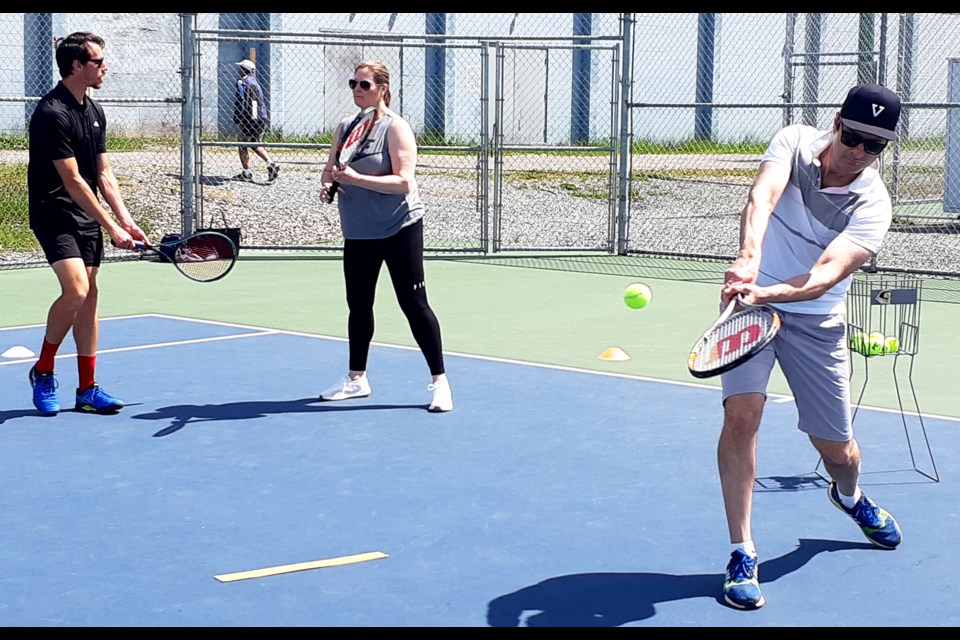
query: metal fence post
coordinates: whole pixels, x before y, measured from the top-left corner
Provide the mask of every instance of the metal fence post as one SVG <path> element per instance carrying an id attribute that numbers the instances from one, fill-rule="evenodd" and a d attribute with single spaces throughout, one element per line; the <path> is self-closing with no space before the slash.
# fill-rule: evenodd
<path id="1" fill-rule="evenodd" d="M 632 115 L 631 107 L 633 87 L 632 76 L 633 26 L 635 18 L 633 13 L 624 13 L 622 17 L 622 55 L 621 94 L 619 154 L 618 197 L 617 254 L 626 256 L 628 248 L 629 216 L 629 186 L 631 182 L 631 171 L 630 160 L 632 153 L 631 119 Z"/>
<path id="2" fill-rule="evenodd" d="M 947 112 L 943 208 L 944 212 L 951 213 L 960 212 L 960 109 L 948 107 Z M 949 102 L 953 103 L 960 102 L 960 58 L 951 58 L 948 62 L 947 97 Z"/>
<path id="3" fill-rule="evenodd" d="M 183 102 L 181 106 L 181 198 L 182 234 L 187 235 L 193 232 L 195 225 L 194 195 L 195 179 L 195 153 L 196 147 L 195 122 L 195 95 L 194 74 L 195 52 L 194 27 L 196 13 L 182 13 L 181 18 L 181 60 L 182 94 Z"/>

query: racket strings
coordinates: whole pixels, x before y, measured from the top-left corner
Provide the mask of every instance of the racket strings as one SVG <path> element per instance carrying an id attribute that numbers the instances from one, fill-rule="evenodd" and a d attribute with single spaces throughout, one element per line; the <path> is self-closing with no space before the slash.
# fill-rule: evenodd
<path id="1" fill-rule="evenodd" d="M 228 239 L 215 236 L 202 236 L 189 239 L 176 247 L 174 254 L 174 260 L 177 266 L 185 275 L 196 280 L 206 281 L 215 279 L 225 274 L 231 268 L 236 255 L 234 247 Z"/>
<path id="2" fill-rule="evenodd" d="M 775 321 L 771 314 L 760 309 L 749 309 L 735 314 L 719 325 L 715 329 L 700 345 L 696 365 L 700 370 L 714 369 L 728 364 L 749 352 L 773 330 Z"/>

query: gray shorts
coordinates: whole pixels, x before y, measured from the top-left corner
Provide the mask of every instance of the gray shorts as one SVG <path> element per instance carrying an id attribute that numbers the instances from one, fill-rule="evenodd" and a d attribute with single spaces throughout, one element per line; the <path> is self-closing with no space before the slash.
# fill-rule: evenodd
<path id="1" fill-rule="evenodd" d="M 774 365 L 777 361 L 794 396 L 799 416 L 798 429 L 810 435 L 830 441 L 847 441 L 853 438 L 849 382 L 849 365 L 846 334 L 846 322 L 844 314 L 814 315 L 779 311 L 782 321 L 782 327 L 771 344 L 747 362 L 721 376 L 723 401 L 731 396 L 746 393 L 760 393 L 765 394 Z"/>

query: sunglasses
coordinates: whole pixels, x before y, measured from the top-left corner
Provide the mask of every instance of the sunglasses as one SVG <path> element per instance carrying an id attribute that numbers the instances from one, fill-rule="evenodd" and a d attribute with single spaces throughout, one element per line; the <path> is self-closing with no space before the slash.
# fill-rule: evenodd
<path id="1" fill-rule="evenodd" d="M 349 88 L 352 90 L 358 86 L 364 91 L 369 91 L 376 84 L 369 82 L 371 81 L 363 80 L 358 81 L 354 79 L 350 79 L 348 82 Z"/>
<path id="2" fill-rule="evenodd" d="M 865 152 L 871 155 L 877 155 L 881 154 L 888 144 L 888 140 L 866 139 L 855 133 L 841 126 L 841 133 L 840 138 L 842 143 L 847 147 L 854 148 L 862 144 Z"/>
<path id="3" fill-rule="evenodd" d="M 104 61 L 104 57 L 99 57 L 101 58 L 92 58 L 86 61 L 87 62 L 95 64 L 98 68 L 103 66 Z"/>

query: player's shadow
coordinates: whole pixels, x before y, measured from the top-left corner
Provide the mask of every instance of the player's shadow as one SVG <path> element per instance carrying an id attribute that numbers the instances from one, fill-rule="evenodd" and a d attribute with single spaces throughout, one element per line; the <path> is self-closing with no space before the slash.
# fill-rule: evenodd
<path id="1" fill-rule="evenodd" d="M 204 186 L 221 186 L 231 184 L 249 184 L 259 186 L 269 186 L 273 184 L 269 182 L 253 181 L 240 181 L 231 176 L 204 175 L 199 177 L 199 182 Z M 179 179 L 182 177 L 178 174 L 169 172 L 164 175 L 173 178 Z"/>
<path id="2" fill-rule="evenodd" d="M 27 417 L 37 417 L 39 413 L 34 409 L 22 409 L 18 410 L 14 410 L 0 411 L 0 424 L 4 424 L 8 420 Z"/>
<path id="3" fill-rule="evenodd" d="M 827 488 L 829 483 L 815 473 L 811 472 L 803 475 L 783 476 L 769 476 L 756 478 L 755 485 L 755 492 L 759 493 L 770 492 L 795 492 L 811 490 L 819 490 Z"/>
<path id="4" fill-rule="evenodd" d="M 204 175 L 200 177 L 200 183 L 204 186 L 220 186 L 231 183 L 236 181 L 231 177 L 226 176 Z"/>
<path id="5" fill-rule="evenodd" d="M 709 597 L 726 607 L 720 592 L 723 581 L 723 573 L 681 575 L 660 573 L 589 573 L 552 578 L 494 599 L 488 604 L 487 623 L 493 627 L 517 627 L 525 623 L 529 627 L 614 627 L 654 617 L 658 603 Z M 813 539 L 799 539 L 799 547 L 781 557 L 761 562 L 760 568 L 761 584 L 772 582 L 799 569 L 819 553 L 847 550 L 877 550 L 869 543 Z"/>
<path id="6" fill-rule="evenodd" d="M 235 181 L 232 177 L 211 175 L 202 175 L 199 179 L 200 184 L 204 186 L 221 186 Z M 172 172 L 166 172 L 164 175 L 173 179 L 181 180 L 182 176 L 178 173 Z"/>
<path id="7" fill-rule="evenodd" d="M 44 418 L 38 414 L 37 409 L 19 409 L 21 410 L 0 411 L 0 424 L 4 424 L 8 420 L 19 418 Z M 122 412 L 117 411 L 106 413 L 93 413 L 80 410 L 65 405 L 60 411 L 59 414 L 73 413 L 89 415 L 109 416 L 118 415 Z M 137 406 L 134 404 L 127 404 L 126 407 Z M 56 416 L 49 416 L 50 419 Z"/>
<path id="8" fill-rule="evenodd" d="M 142 420 L 170 421 L 170 424 L 154 434 L 154 437 L 167 436 L 180 430 L 188 424 L 222 421 L 232 421 L 254 419 L 274 415 L 293 413 L 317 413 L 355 411 L 368 411 L 400 409 L 428 410 L 429 404 L 360 404 L 320 401 L 315 397 L 281 401 L 256 401 L 198 405 L 176 405 L 159 408 L 151 412 L 132 416 L 132 418 Z"/>

